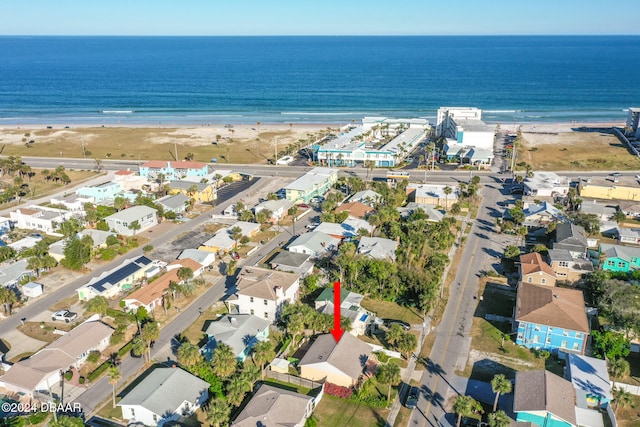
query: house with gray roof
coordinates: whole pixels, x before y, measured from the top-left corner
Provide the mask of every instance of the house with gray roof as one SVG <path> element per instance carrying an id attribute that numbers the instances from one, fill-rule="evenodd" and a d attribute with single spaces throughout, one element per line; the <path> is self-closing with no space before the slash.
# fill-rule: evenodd
<path id="1" fill-rule="evenodd" d="M 300 376 L 309 380 L 318 381 L 326 380 L 327 382 L 346 387 L 351 387 L 356 384 L 365 367 L 367 361 L 374 349 L 370 345 L 360 340 L 351 334 L 345 333 L 337 343 L 331 333 L 318 336 L 299 363 Z"/>
<path id="2" fill-rule="evenodd" d="M 182 416 L 187 416 L 195 412 L 208 398 L 209 383 L 195 376 L 180 368 L 175 367 L 157 367 L 147 375 L 132 389 L 126 394 L 118 404 L 121 408 L 123 416 L 130 423 L 140 423 L 146 426 L 161 426 L 171 421 L 176 421 Z"/>
<path id="3" fill-rule="evenodd" d="M 548 202 L 543 202 L 541 203 L 537 203 L 525 204 L 523 211 L 525 215 L 524 225 L 530 228 L 535 227 L 545 227 L 554 222 L 565 223 L 569 222 L 568 218 L 558 209 Z"/>
<path id="4" fill-rule="evenodd" d="M 45 347 L 33 355 L 12 365 L 0 379 L 7 390 L 18 393 L 24 393 L 30 396 L 36 391 L 49 391 L 52 386 L 59 383 L 61 370 L 67 371 L 70 367 L 80 368 L 91 351 L 103 351 L 109 344 L 109 340 L 114 330 L 107 325 L 98 321 L 88 321 L 81 324 Z"/>
<path id="5" fill-rule="evenodd" d="M 245 265 L 237 275 L 235 293 L 225 300 L 229 307 L 229 311 L 233 313 L 251 314 L 275 321 L 279 318 L 284 303 L 294 303 L 299 298 L 300 275 Z"/>
<path id="6" fill-rule="evenodd" d="M 624 272 L 626 273 L 635 270 L 640 269 L 640 248 L 620 245 L 606 244 L 602 243 L 599 248 L 600 256 L 602 260 L 600 267 L 604 270 L 618 272 Z"/>
<path id="7" fill-rule="evenodd" d="M 601 224 L 612 221 L 615 214 L 617 210 L 617 206 L 599 204 L 596 200 L 591 200 L 587 201 L 583 201 L 580 205 L 580 209 L 581 213 L 586 214 L 592 214 L 596 215 L 599 219 Z"/>
<path id="8" fill-rule="evenodd" d="M 585 229 L 581 226 L 569 222 L 567 223 L 561 223 L 557 224 L 555 232 L 555 238 L 552 244 L 552 249 L 565 249 L 571 252 L 573 256 L 579 256 L 582 254 L 586 254 L 588 245 Z"/>
<path id="9" fill-rule="evenodd" d="M 255 215 L 262 211 L 267 211 L 271 212 L 269 219 L 271 222 L 275 223 L 282 218 L 288 214 L 288 210 L 294 205 L 291 201 L 284 199 L 280 199 L 276 200 L 267 200 L 258 204 L 253 209 Z"/>
<path id="10" fill-rule="evenodd" d="M 156 210 L 147 206 L 142 205 L 129 208 L 108 216 L 104 219 L 110 229 L 116 233 L 127 236 L 132 236 L 139 232 L 144 231 L 158 224 L 156 213 Z M 137 230 L 132 229 L 131 225 L 136 222 L 141 227 Z"/>
<path id="11" fill-rule="evenodd" d="M 188 205 L 191 199 L 185 195 L 181 193 L 177 193 L 177 194 L 165 196 L 156 200 L 156 203 L 162 206 L 165 211 L 170 211 L 175 213 L 180 214 L 186 211 Z"/>
<path id="12" fill-rule="evenodd" d="M 308 396 L 291 391 L 263 384 L 251 398 L 243 409 L 233 422 L 230 427 L 282 426 L 293 427 L 303 427 L 322 397 L 322 393 L 317 397 Z"/>
<path id="13" fill-rule="evenodd" d="M 367 190 L 360 191 L 352 195 L 348 200 L 350 202 L 359 202 L 369 206 L 373 207 L 382 200 L 382 196 L 378 193 L 372 190 L 367 189 Z"/>
<path id="14" fill-rule="evenodd" d="M 374 259 L 382 260 L 395 261 L 396 257 L 396 251 L 399 243 L 395 240 L 377 237 L 370 237 L 364 236 L 360 238 L 357 249 L 357 253 Z"/>
<path id="15" fill-rule="evenodd" d="M 187 258 L 191 259 L 195 261 L 205 267 L 210 266 L 215 260 L 215 253 L 198 249 L 189 248 L 182 251 L 176 259 L 181 260 Z"/>
<path id="16" fill-rule="evenodd" d="M 315 229 L 316 232 L 321 232 L 341 239 L 344 238 L 351 238 L 357 236 L 360 229 L 366 230 L 366 233 L 370 233 L 374 229 L 366 220 L 349 216 L 346 220 L 339 224 L 328 222 L 321 222 Z"/>
<path id="17" fill-rule="evenodd" d="M 107 238 L 114 235 L 113 232 L 94 229 L 85 229 L 77 233 L 78 239 L 82 239 L 85 235 L 91 237 L 93 244 L 93 249 L 98 248 L 105 247 Z M 67 241 L 65 238 L 54 243 L 49 246 L 49 254 L 59 262 L 65 257 L 64 252 Z"/>
<path id="18" fill-rule="evenodd" d="M 421 209 L 428 217 L 428 222 L 440 222 L 445 216 L 443 211 L 436 208 L 436 205 L 428 204 L 424 204 L 413 202 L 409 202 L 405 206 L 396 208 L 400 214 L 402 218 L 407 218 L 413 214 L 416 210 Z"/>
<path id="19" fill-rule="evenodd" d="M 329 235 L 319 231 L 314 231 L 312 232 L 304 233 L 291 242 L 288 247 L 288 251 L 296 253 L 308 254 L 314 257 L 318 257 L 330 252 L 336 250 L 341 241 L 340 239 Z"/>
<path id="20" fill-rule="evenodd" d="M 209 361 L 214 349 L 221 343 L 229 345 L 233 351 L 238 361 L 243 362 L 249 355 L 254 345 L 258 342 L 268 339 L 270 321 L 250 314 L 232 314 L 221 317 L 217 320 L 210 323 L 205 332 L 209 338 L 203 349 L 203 353 Z"/>
<path id="21" fill-rule="evenodd" d="M 301 277 L 305 277 L 313 272 L 314 265 L 312 261 L 310 261 L 311 256 L 303 253 L 296 253 L 288 251 L 280 251 L 268 261 L 272 268 L 279 271 L 290 272 L 300 275 Z"/>
<path id="22" fill-rule="evenodd" d="M 30 277 L 35 273 L 27 267 L 28 263 L 28 259 L 24 258 L 17 261 L 4 263 L 5 264 L 0 265 L 0 286 L 7 287 L 12 287 L 17 285 L 26 277 Z"/>
<path id="23" fill-rule="evenodd" d="M 575 407 L 575 392 L 571 382 L 546 370 L 533 370 L 529 371 L 520 371 L 516 372 L 513 407 L 517 422 L 529 422 L 539 426 L 552 426 L 564 427 L 577 426 Z"/>

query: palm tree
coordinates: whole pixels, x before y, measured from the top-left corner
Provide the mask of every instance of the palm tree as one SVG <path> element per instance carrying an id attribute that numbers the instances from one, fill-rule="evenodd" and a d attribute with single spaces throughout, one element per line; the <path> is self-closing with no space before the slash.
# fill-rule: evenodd
<path id="1" fill-rule="evenodd" d="M 292 337 L 292 341 L 295 345 L 296 337 L 304 331 L 305 327 L 303 316 L 301 313 L 296 313 L 293 315 L 289 316 L 288 321 L 286 327 L 287 331 Z"/>
<path id="2" fill-rule="evenodd" d="M 158 325 L 155 321 L 151 321 L 144 324 L 141 331 L 141 337 L 145 342 L 147 346 L 148 361 L 152 360 L 151 359 L 151 346 L 152 342 L 159 338 L 160 333 Z"/>
<path id="3" fill-rule="evenodd" d="M 116 387 L 118 382 L 122 377 L 120 370 L 117 366 L 112 366 L 108 368 L 107 374 L 109 381 L 112 385 L 112 407 L 115 408 L 116 404 Z"/>
<path id="4" fill-rule="evenodd" d="M 625 221 L 626 219 L 626 214 L 620 210 L 616 210 L 616 211 L 614 214 L 613 219 L 619 224 Z"/>
<path id="5" fill-rule="evenodd" d="M 177 277 L 182 281 L 187 282 L 194 277 L 194 274 L 192 269 L 188 267 L 180 267 L 177 272 Z"/>
<path id="6" fill-rule="evenodd" d="M 461 420 L 463 416 L 467 415 L 475 411 L 482 411 L 481 405 L 474 399 L 469 396 L 461 395 L 456 397 L 453 406 L 453 410 L 458 416 L 456 427 L 460 427 Z"/>
<path id="7" fill-rule="evenodd" d="M 145 342 L 142 337 L 138 335 L 132 341 L 132 346 L 131 350 L 133 354 L 134 355 L 138 357 L 143 356 L 145 355 L 147 346 Z"/>
<path id="8" fill-rule="evenodd" d="M 125 198 L 117 196 L 117 197 L 114 198 L 114 202 L 113 204 L 116 211 L 120 211 L 124 209 L 126 207 L 127 201 Z"/>
<path id="9" fill-rule="evenodd" d="M 232 348 L 228 345 L 223 343 L 218 344 L 213 353 L 211 363 L 213 372 L 217 375 L 225 379 L 235 372 L 236 368 L 236 356 L 233 352 Z"/>
<path id="10" fill-rule="evenodd" d="M 242 402 L 244 400 L 244 396 L 251 388 L 250 382 L 246 378 L 241 375 L 237 375 L 232 378 L 227 386 L 226 391 L 227 400 L 231 404 L 235 406 L 239 406 Z"/>
<path id="11" fill-rule="evenodd" d="M 507 414 L 501 410 L 500 411 L 494 412 L 488 415 L 488 422 L 490 427 L 509 427 L 511 421 Z"/>
<path id="12" fill-rule="evenodd" d="M 3 304 L 4 311 L 5 317 L 7 313 L 7 307 L 10 315 L 12 311 L 12 307 L 18 300 L 17 296 L 14 290 L 6 287 L 0 287 L 0 304 Z"/>
<path id="13" fill-rule="evenodd" d="M 103 296 L 99 295 L 89 300 L 84 303 L 85 308 L 87 311 L 102 315 L 105 315 L 109 306 L 107 299 Z"/>
<path id="14" fill-rule="evenodd" d="M 208 417 L 207 417 L 213 426 L 218 427 L 228 422 L 231 410 L 225 398 L 217 398 L 211 400 L 209 404 Z"/>
<path id="15" fill-rule="evenodd" d="M 177 354 L 178 361 L 181 365 L 189 367 L 194 365 L 198 363 L 201 359 L 199 348 L 195 345 L 187 341 L 187 342 L 182 343 L 178 349 Z"/>
<path id="16" fill-rule="evenodd" d="M 453 189 L 449 186 L 448 185 L 443 188 L 443 192 L 445 195 L 445 207 L 448 211 L 449 208 L 448 203 L 448 197 L 451 193 L 452 195 Z"/>
<path id="17" fill-rule="evenodd" d="M 609 360 L 608 366 L 607 366 L 609 374 L 610 374 L 613 380 L 613 387 L 616 387 L 615 381 L 625 377 L 630 374 L 630 365 L 628 361 L 621 357 L 620 358 Z"/>
<path id="18" fill-rule="evenodd" d="M 617 411 L 619 406 L 626 407 L 633 407 L 633 398 L 631 394 L 627 391 L 623 389 L 619 389 L 614 387 L 613 390 L 613 396 L 616 403 L 616 407 L 613 414 L 617 415 Z"/>
<path id="19" fill-rule="evenodd" d="M 366 160 L 364 163 L 365 168 L 367 168 L 367 171 L 366 180 L 369 181 L 369 176 L 371 172 L 372 174 L 373 169 L 375 166 L 375 162 L 371 160 Z M 371 178 L 373 178 L 373 176 L 371 173 Z"/>
<path id="20" fill-rule="evenodd" d="M 133 231 L 134 236 L 135 235 L 137 231 L 141 229 L 141 226 L 138 220 L 135 220 L 129 224 L 128 228 Z"/>
<path id="21" fill-rule="evenodd" d="M 242 229 L 238 226 L 231 228 L 231 230 L 230 237 L 234 240 L 236 249 L 238 247 L 238 243 L 239 241 L 242 237 Z"/>
<path id="22" fill-rule="evenodd" d="M 247 382 L 248 380 L 249 386 L 249 390 L 253 389 L 255 383 L 260 376 L 261 372 L 260 368 L 253 364 L 249 363 L 245 363 L 240 374 L 240 375 L 244 377 Z"/>
<path id="23" fill-rule="evenodd" d="M 268 362 L 274 359 L 276 355 L 271 342 L 267 340 L 268 341 L 262 341 L 256 344 L 253 348 L 253 356 L 254 362 L 260 366 L 261 379 L 264 380 L 264 365 Z"/>
<path id="24" fill-rule="evenodd" d="M 396 344 L 400 342 L 404 333 L 402 326 L 401 326 L 396 323 L 392 324 L 387 333 L 386 331 L 385 337 L 388 343 L 395 346 Z"/>
<path id="25" fill-rule="evenodd" d="M 403 334 L 400 340 L 397 345 L 399 350 L 404 354 L 406 359 L 409 360 L 411 354 L 417 347 L 417 337 L 413 334 L 407 332 Z"/>
<path id="26" fill-rule="evenodd" d="M 377 379 L 382 383 L 388 384 L 388 392 L 387 401 L 390 402 L 390 394 L 391 386 L 397 384 L 400 380 L 400 370 L 399 366 L 392 362 L 387 363 L 378 365 Z"/>
<path id="27" fill-rule="evenodd" d="M 495 374 L 491 382 L 492 391 L 496 394 L 493 407 L 493 411 L 495 412 L 497 407 L 499 396 L 502 394 L 510 393 L 512 389 L 512 383 L 502 374 Z"/>

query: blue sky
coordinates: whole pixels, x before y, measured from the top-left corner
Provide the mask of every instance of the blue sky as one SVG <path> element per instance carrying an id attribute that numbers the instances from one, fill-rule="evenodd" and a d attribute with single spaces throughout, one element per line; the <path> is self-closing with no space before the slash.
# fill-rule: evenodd
<path id="1" fill-rule="evenodd" d="M 640 10 L 637 0 L 616 0 L 609 2 L 598 0 L 399 0 L 389 1 L 367 0 L 126 0 L 0 0 L 0 35 L 475 35 L 508 34 L 639 34 Z"/>

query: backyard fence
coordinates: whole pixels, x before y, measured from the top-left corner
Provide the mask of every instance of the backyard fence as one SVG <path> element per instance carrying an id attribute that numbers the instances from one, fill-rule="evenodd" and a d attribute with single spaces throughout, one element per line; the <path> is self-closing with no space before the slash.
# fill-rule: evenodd
<path id="1" fill-rule="evenodd" d="M 640 395 L 640 386 L 633 385 L 624 383 L 616 382 L 615 385 L 616 388 L 623 389 L 631 394 L 636 395 Z"/>
<path id="2" fill-rule="evenodd" d="M 265 375 L 269 378 L 299 386 L 311 389 L 314 389 L 322 386 L 324 384 L 322 382 L 318 382 L 302 378 L 288 374 L 267 370 Z"/>

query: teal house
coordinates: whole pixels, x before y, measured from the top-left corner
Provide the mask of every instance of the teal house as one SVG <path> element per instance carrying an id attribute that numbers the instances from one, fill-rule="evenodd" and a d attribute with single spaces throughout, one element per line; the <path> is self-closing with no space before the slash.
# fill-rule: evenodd
<path id="1" fill-rule="evenodd" d="M 577 427 L 575 401 L 575 391 L 571 382 L 546 370 L 516 371 L 513 407 L 517 422 L 530 423 L 534 426 L 545 427 Z"/>
<path id="2" fill-rule="evenodd" d="M 257 342 L 267 340 L 269 335 L 269 325 L 273 322 L 250 314 L 235 314 L 224 316 L 217 320 L 210 323 L 205 332 L 210 339 L 204 346 L 201 351 L 209 361 L 213 352 L 219 343 L 223 343 L 229 345 L 232 349 L 238 361 L 243 362 L 250 354 L 253 347 Z"/>
<path id="3" fill-rule="evenodd" d="M 603 270 L 617 272 L 629 272 L 640 268 L 640 248 L 625 246 L 610 244 L 601 244 L 599 249 L 601 261 L 601 269 Z"/>

